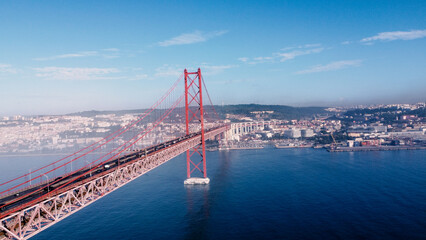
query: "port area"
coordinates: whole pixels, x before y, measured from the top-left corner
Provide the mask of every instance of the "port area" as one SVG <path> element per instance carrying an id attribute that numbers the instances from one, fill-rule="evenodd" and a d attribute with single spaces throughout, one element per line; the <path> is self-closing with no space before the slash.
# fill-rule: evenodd
<path id="1" fill-rule="evenodd" d="M 184 184 L 187 185 L 205 185 L 209 184 L 210 180 L 209 178 L 199 178 L 195 177 L 193 178 L 189 178 L 184 181 Z"/>
<path id="2" fill-rule="evenodd" d="M 327 151 L 332 152 L 347 152 L 366 151 L 380 151 L 399 150 L 425 150 L 426 148 L 425 146 L 361 146 L 357 147 L 341 147 L 327 148 Z"/>
<path id="3" fill-rule="evenodd" d="M 284 148 L 311 148 L 314 146 L 311 144 L 302 145 L 304 144 L 297 145 L 291 144 L 280 144 L 276 143 L 278 144 L 274 144 L 275 148 L 279 148 L 277 149 Z"/>

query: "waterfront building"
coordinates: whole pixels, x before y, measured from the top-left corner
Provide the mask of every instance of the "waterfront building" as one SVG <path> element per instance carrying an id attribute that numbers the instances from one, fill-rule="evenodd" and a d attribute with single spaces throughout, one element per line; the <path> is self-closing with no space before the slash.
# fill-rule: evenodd
<path id="1" fill-rule="evenodd" d="M 315 135 L 313 129 L 307 128 L 309 129 L 302 129 L 301 132 L 302 137 L 307 137 L 305 138 L 312 137 Z"/>
<path id="2" fill-rule="evenodd" d="M 300 138 L 301 136 L 301 131 L 298 129 L 289 129 L 284 131 L 284 136 L 291 138 Z"/>

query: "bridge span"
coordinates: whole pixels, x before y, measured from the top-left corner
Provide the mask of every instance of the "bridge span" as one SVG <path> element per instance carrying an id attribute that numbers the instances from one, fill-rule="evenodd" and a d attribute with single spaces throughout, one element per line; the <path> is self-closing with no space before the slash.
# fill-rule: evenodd
<path id="1" fill-rule="evenodd" d="M 99 171 L 90 171 L 87 169 L 60 181 L 53 187 L 47 187 L 41 188 L 36 192 L 24 198 L 18 197 L 27 191 L 15 193 L 11 196 L 0 199 L 0 206 L 8 205 L 1 208 L 0 215 L 2 218 L 0 221 L 0 240 L 9 239 L 27 239 L 46 229 L 65 218 L 89 205 L 119 188 L 179 155 L 196 146 L 201 144 L 201 132 L 179 138 L 144 149 L 130 153 L 99 166 Z M 230 129 L 228 125 L 224 125 L 216 128 L 206 130 L 205 135 L 205 139 L 212 139 Z M 108 164 L 108 168 L 104 167 Z"/>

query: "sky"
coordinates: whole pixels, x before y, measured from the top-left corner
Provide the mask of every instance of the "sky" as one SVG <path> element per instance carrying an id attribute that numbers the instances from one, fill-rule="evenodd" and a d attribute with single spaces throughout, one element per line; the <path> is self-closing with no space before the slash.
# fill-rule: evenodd
<path id="1" fill-rule="evenodd" d="M 426 102 L 426 1 L 405 0 L 303 1 L 237 1 L 39 1 L 5 1 L 0 1 L 0 116 L 44 114 L 59 114 L 90 110 L 108 110 L 137 109 L 151 106 L 176 80 L 185 68 L 192 71 L 200 67 L 213 103 L 220 105 L 245 103 L 289 105 L 294 106 L 344 106 L 362 104 L 403 103 Z"/>

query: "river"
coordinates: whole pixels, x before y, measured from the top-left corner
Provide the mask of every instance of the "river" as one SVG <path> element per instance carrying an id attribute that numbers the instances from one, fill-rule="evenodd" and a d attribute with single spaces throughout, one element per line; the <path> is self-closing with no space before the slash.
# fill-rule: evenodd
<path id="1" fill-rule="evenodd" d="M 183 155 L 172 160 L 51 227 L 32 238 L 36 240 L 59 239 L 326 239 L 426 239 L 426 150 L 408 151 L 354 152 L 330 153 L 320 149 L 268 149 L 207 152 L 207 170 L 211 181 L 209 186 L 184 186 L 186 170 L 185 159 Z M 54 160 L 58 156 L 2 156 L 0 160 L 0 182 L 39 164 Z"/>

